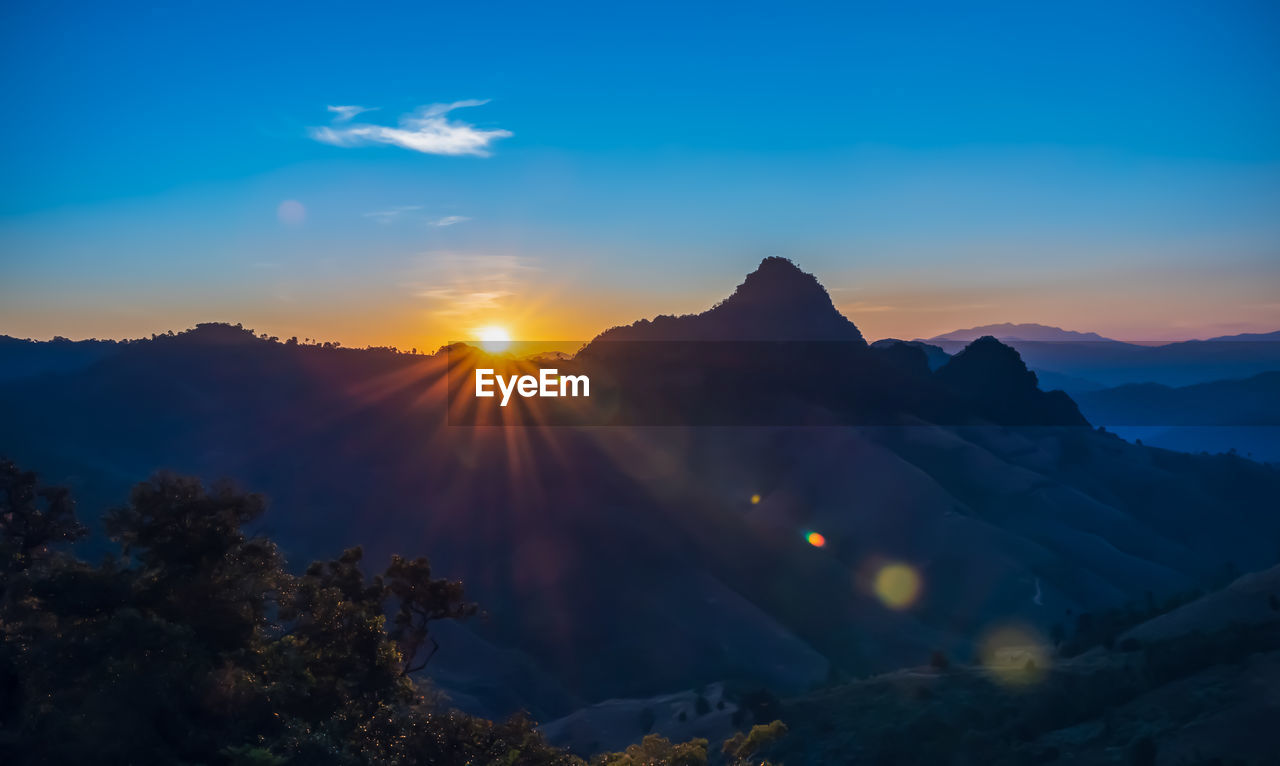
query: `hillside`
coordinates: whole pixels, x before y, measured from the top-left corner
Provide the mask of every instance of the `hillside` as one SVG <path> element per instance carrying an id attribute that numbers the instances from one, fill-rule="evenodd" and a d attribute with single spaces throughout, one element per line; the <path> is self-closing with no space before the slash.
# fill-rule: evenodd
<path id="1" fill-rule="evenodd" d="M 794 766 L 849 761 L 876 763 L 1001 764 L 1051 763 L 1101 764 L 1272 763 L 1276 750 L 1272 723 L 1280 714 L 1280 700 L 1273 692 L 1280 675 L 1280 568 L 1247 575 L 1228 586 L 1139 624 L 1114 643 L 1071 657 L 1061 655 L 1048 639 L 1024 629 L 1005 642 L 1005 650 L 958 662 L 942 657 L 931 666 L 922 666 L 828 688 L 779 703 L 775 709 L 792 730 L 773 755 Z"/>
<path id="2" fill-rule="evenodd" d="M 1110 425 L 1188 426 L 1280 426 L 1280 371 L 1272 371 L 1241 380 L 1225 380 L 1180 387 L 1172 387 L 1154 383 L 1132 384 L 1080 394 L 1075 398 L 1094 423 Z"/>
<path id="3" fill-rule="evenodd" d="M 496 716 L 523 707 L 544 720 L 605 699 L 653 696 L 724 680 L 794 696 L 834 675 L 879 671 L 919 662 L 936 648 L 959 655 L 973 650 L 991 624 L 1015 618 L 1047 631 L 1068 614 L 1187 589 L 1233 566 L 1245 570 L 1273 563 L 1280 519 L 1262 512 L 1280 492 L 1277 472 L 1240 458 L 1191 456 L 1136 446 L 1083 425 L 1052 425 L 1040 419 L 1045 398 L 1017 354 L 993 340 L 931 372 L 923 351 L 870 350 L 792 267 L 767 263 L 738 291 L 760 296 L 677 323 L 702 338 L 722 337 L 722 312 L 766 311 L 752 326 L 778 328 L 776 306 L 793 306 L 805 319 L 792 327 L 838 334 L 850 384 L 790 392 L 808 419 L 774 427 L 560 428 L 471 428 L 448 424 L 445 395 L 448 355 L 422 356 L 278 343 L 225 325 L 129 344 L 86 367 L 0 385 L 0 450 L 54 482 L 70 482 L 86 509 L 118 505 L 133 482 L 162 467 L 209 478 L 225 476 L 267 495 L 271 505 L 262 522 L 297 565 L 361 543 L 372 563 L 396 553 L 428 556 L 441 575 L 461 579 L 489 616 L 444 635 L 431 675 L 466 708 Z M 830 406 L 841 393 L 861 410 L 890 416 L 872 427 L 837 427 Z M 983 380 L 1021 402 L 1011 412 L 984 394 Z M 776 298 L 767 295 L 771 273 L 787 283 Z M 813 530 L 824 536 L 820 549 L 805 540 Z M 858 391 L 880 392 L 873 402 L 856 400 Z"/>

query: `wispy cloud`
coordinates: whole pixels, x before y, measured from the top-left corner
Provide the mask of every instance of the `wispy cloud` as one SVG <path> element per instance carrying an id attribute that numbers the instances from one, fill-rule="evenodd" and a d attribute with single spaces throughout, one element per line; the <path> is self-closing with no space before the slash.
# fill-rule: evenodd
<path id="1" fill-rule="evenodd" d="M 470 217 L 458 215 L 450 215 L 428 221 L 428 225 L 435 227 L 446 227 L 472 220 Z"/>
<path id="2" fill-rule="evenodd" d="M 513 136 L 510 131 L 501 129 L 487 130 L 478 129 L 474 125 L 449 118 L 449 113 L 457 109 L 485 105 L 488 100 L 466 100 L 445 104 L 434 104 L 422 107 L 399 118 L 397 127 L 393 127 L 364 123 L 347 123 L 346 110 L 359 107 L 328 107 L 338 114 L 334 125 L 310 128 L 312 139 L 339 147 L 351 147 L 386 144 L 426 154 L 487 157 L 491 154 L 490 145 L 498 139 Z"/>
<path id="3" fill-rule="evenodd" d="M 341 123 L 348 122 L 355 117 L 362 113 L 378 110 L 376 107 L 367 107 L 352 105 L 331 105 L 326 108 L 331 112 L 335 113 L 333 120 L 336 123 Z"/>
<path id="4" fill-rule="evenodd" d="M 406 286 L 416 295 L 429 301 L 432 305 L 434 314 L 444 317 L 468 317 L 501 312 L 510 299 L 520 294 L 522 286 L 532 276 L 541 270 L 535 260 L 523 256 L 466 254 L 447 252 L 437 252 L 424 254 L 417 264 L 419 272 Z"/>
<path id="5" fill-rule="evenodd" d="M 428 217 L 420 213 L 424 208 L 420 205 L 405 205 L 392 207 L 384 210 L 367 212 L 362 216 L 381 224 L 389 224 L 401 219 L 407 218 L 419 223 L 423 222 L 432 227 L 447 227 L 472 220 L 471 217 L 460 215 L 449 215 L 437 217 Z"/>
<path id="6" fill-rule="evenodd" d="M 408 206 L 399 206 L 391 208 L 387 210 L 363 213 L 363 217 L 371 219 L 381 224 L 389 224 L 404 215 L 416 211 L 421 210 L 421 206 L 415 205 Z"/>

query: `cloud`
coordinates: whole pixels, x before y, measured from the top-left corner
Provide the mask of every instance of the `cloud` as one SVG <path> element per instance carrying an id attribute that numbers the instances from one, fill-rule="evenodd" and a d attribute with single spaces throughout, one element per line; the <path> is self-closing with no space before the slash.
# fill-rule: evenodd
<path id="1" fill-rule="evenodd" d="M 472 220 L 469 216 L 450 215 L 434 218 L 427 218 L 421 215 L 411 215 L 424 208 L 419 205 L 395 206 L 385 210 L 364 213 L 363 217 L 371 219 L 380 224 L 389 224 L 404 217 L 410 217 L 418 221 L 425 221 L 428 226 L 437 227 L 446 227 Z"/>
<path id="2" fill-rule="evenodd" d="M 469 216 L 451 215 L 428 221 L 428 225 L 435 227 L 446 227 L 471 220 Z"/>
<path id="3" fill-rule="evenodd" d="M 363 217 L 369 218 L 381 224 L 389 224 L 407 213 L 415 211 L 421 210 L 421 206 L 413 205 L 408 206 L 398 206 L 382 211 L 376 211 L 364 213 Z"/>
<path id="4" fill-rule="evenodd" d="M 432 306 L 434 315 L 445 317 L 473 317 L 502 312 L 509 300 L 521 294 L 528 279 L 541 270 L 533 259 L 519 256 L 464 254 L 448 252 L 427 253 L 418 261 L 418 277 L 406 285 L 416 296 L 426 299 Z"/>
<path id="5" fill-rule="evenodd" d="M 426 154 L 487 157 L 491 155 L 490 146 L 495 140 L 512 136 L 511 132 L 503 129 L 481 130 L 470 124 L 448 118 L 449 113 L 457 109 L 485 105 L 488 100 L 465 100 L 446 104 L 434 104 L 422 107 L 399 118 L 397 127 L 393 127 L 364 123 L 346 124 L 346 107 L 328 107 L 339 114 L 333 126 L 313 127 L 308 131 L 314 140 L 340 147 L 352 147 L 386 144 Z"/>
<path id="6" fill-rule="evenodd" d="M 337 115 L 332 119 L 336 123 L 341 123 L 348 122 L 355 117 L 362 113 L 376 110 L 376 107 L 367 107 L 351 105 L 341 106 L 330 105 L 326 108 Z"/>

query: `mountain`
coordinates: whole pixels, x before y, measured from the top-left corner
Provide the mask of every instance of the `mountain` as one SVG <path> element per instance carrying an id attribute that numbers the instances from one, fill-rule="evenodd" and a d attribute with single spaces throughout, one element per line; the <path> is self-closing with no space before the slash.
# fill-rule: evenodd
<path id="1" fill-rule="evenodd" d="M 1266 372 L 1241 380 L 1229 380 L 1174 387 L 1153 383 L 1128 384 L 1118 387 L 1075 393 L 1074 397 L 1089 420 L 1130 440 L 1140 440 L 1145 444 L 1187 452 L 1236 453 L 1261 461 L 1280 462 L 1280 372 Z"/>
<path id="2" fill-rule="evenodd" d="M 1207 342 L 1280 342 L 1280 331 L 1265 333 L 1247 333 L 1210 338 Z"/>
<path id="3" fill-rule="evenodd" d="M 1143 752 L 1163 763 L 1267 763 L 1275 748 L 1269 722 L 1280 716 L 1280 699 L 1271 691 L 1280 668 L 1280 566 L 1242 576 L 1222 587 L 1161 602 L 1148 598 L 1110 611 L 1080 614 L 1071 627 L 1056 625 L 1052 637 L 1010 627 L 991 636 L 988 647 L 972 659 L 935 652 L 930 661 L 856 680 L 833 680 L 820 688 L 787 698 L 741 693 L 719 684 L 645 699 L 618 699 L 601 702 L 541 727 L 548 739 L 578 752 L 622 747 L 653 731 L 676 741 L 705 736 L 716 744 L 748 722 L 781 718 L 791 731 L 768 754 L 773 762 L 812 766 L 855 760 L 859 763 L 988 763 L 1000 766 L 1054 762 L 1090 764 L 1151 763 Z"/>
<path id="4" fill-rule="evenodd" d="M 1005 425 L 1044 425 L 1087 426 L 1088 422 L 1080 413 L 1073 401 L 1061 391 L 1044 392 L 1039 389 L 1036 374 L 1028 369 L 1016 350 L 988 335 L 974 341 L 938 369 L 936 375 L 939 380 L 965 395 L 988 420 Z"/>
<path id="5" fill-rule="evenodd" d="M 970 342 L 984 336 L 990 336 L 1003 341 L 1070 342 L 1117 342 L 1094 333 L 1084 333 L 1033 323 L 1001 323 L 954 331 L 928 339 L 926 342 L 936 344 L 949 341 Z"/>
<path id="6" fill-rule="evenodd" d="M 732 295 L 707 311 L 694 315 L 670 316 L 662 315 L 650 320 L 640 320 L 630 325 L 612 328 L 599 335 L 597 341 L 833 341 L 866 346 L 859 329 L 835 308 L 827 291 L 813 275 L 803 272 L 790 261 L 780 257 L 767 257 L 735 290 Z"/>
<path id="7" fill-rule="evenodd" d="M 1249 575 L 1171 610 L 1160 608 L 1145 621 L 1135 606 L 1104 614 L 1080 615 L 1080 626 L 1103 619 L 1139 623 L 1076 655 L 1033 633 L 1012 631 L 991 640 L 993 648 L 968 663 L 936 654 L 934 662 L 825 688 L 773 703 L 770 713 L 783 719 L 792 730 L 770 756 L 793 766 L 815 766 L 854 759 L 860 763 L 985 763 L 999 766 L 1038 763 L 1104 764 L 1269 763 L 1276 753 L 1273 723 L 1280 715 L 1280 701 L 1273 688 L 1280 675 L 1280 566 Z M 714 733 L 717 722 L 711 717 L 707 729 Z"/>
<path id="8" fill-rule="evenodd" d="M 974 333 L 984 330 L 1017 349 L 1029 367 L 1073 395 L 1086 391 L 1132 383 L 1158 383 L 1169 386 L 1182 386 L 1219 380 L 1245 377 L 1280 369 L 1280 333 L 1249 334 L 1155 345 L 1140 345 L 1107 339 L 1092 333 L 1080 333 L 1035 325 L 993 325 L 986 328 L 956 331 L 926 341 L 954 354 L 971 340 Z"/>
<path id="9" fill-rule="evenodd" d="M 1094 423 L 1110 426 L 1150 425 L 1161 426 L 1280 426 L 1280 371 L 1262 373 L 1246 379 L 1217 381 L 1180 387 L 1172 387 L 1154 383 L 1131 384 L 1089 392 L 1075 397 L 1081 408 Z"/>
<path id="10" fill-rule="evenodd" d="M 48 373 L 62 373 L 83 368 L 117 351 L 123 344 L 118 342 L 93 340 L 73 341 L 59 337 L 47 342 L 39 342 L 0 334 L 0 381 L 42 375 Z"/>
<path id="11" fill-rule="evenodd" d="M 0 450 L 49 482 L 71 484 L 86 518 L 123 500 L 133 482 L 162 467 L 212 480 L 226 475 L 270 500 L 262 524 L 298 568 L 359 543 L 372 569 L 394 553 L 428 556 L 438 575 L 461 579 L 488 616 L 440 633 L 440 649 L 427 670 L 438 686 L 471 711 L 500 716 L 523 706 L 545 721 L 613 698 L 653 698 L 718 682 L 794 696 L 834 676 L 879 672 L 922 661 L 933 649 L 968 657 L 994 627 L 1013 622 L 1044 632 L 1071 615 L 1185 590 L 1234 566 L 1244 571 L 1273 564 L 1280 520 L 1267 512 L 1280 492 L 1278 472 L 1238 457 L 1185 455 L 1131 444 L 1083 425 L 1060 397 L 1045 398 L 1016 351 L 991 339 L 933 371 L 920 348 L 871 349 L 812 277 L 784 262 L 767 261 L 724 302 L 703 314 L 606 332 L 569 363 L 637 375 L 630 393 L 639 398 L 647 385 L 692 397 L 684 404 L 737 418 L 698 428 L 673 419 L 663 427 L 465 426 L 449 396 L 450 351 L 427 356 L 273 342 L 242 328 L 215 325 L 129 344 L 85 366 L 0 383 Z M 673 338 L 693 337 L 705 354 L 678 364 L 636 365 L 634 351 L 658 354 Z M 775 425 L 742 427 L 760 401 L 775 402 Z"/>
<path id="12" fill-rule="evenodd" d="M 877 349 L 891 349 L 898 345 L 903 345 L 917 348 L 924 352 L 928 366 L 931 370 L 935 370 L 945 364 L 952 356 L 938 346 L 922 341 L 905 341 L 891 338 L 876 341 L 870 345 Z"/>
<path id="13" fill-rule="evenodd" d="M 780 425 L 821 422 L 835 424 L 888 425 L 915 418 L 934 423 L 994 422 L 1006 425 L 1087 425 L 1066 396 L 1043 394 L 1015 351 L 987 337 L 937 369 L 945 355 L 939 348 L 921 343 L 878 343 L 868 347 L 856 326 L 837 311 L 824 287 L 785 258 L 769 257 L 725 300 L 701 314 L 645 320 L 603 332 L 577 354 L 577 369 L 605 382 L 610 424 Z"/>
<path id="14" fill-rule="evenodd" d="M 1272 625 L 1280 628 L 1280 564 L 1265 570 L 1244 575 L 1220 590 L 1212 592 L 1144 622 L 1125 632 L 1122 637 L 1145 643 L 1175 639 L 1197 633 L 1209 635 L 1241 626 Z"/>

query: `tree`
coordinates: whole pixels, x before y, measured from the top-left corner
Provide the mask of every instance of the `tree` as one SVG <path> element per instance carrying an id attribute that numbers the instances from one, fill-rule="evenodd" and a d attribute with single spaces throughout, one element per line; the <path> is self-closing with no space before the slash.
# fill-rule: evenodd
<path id="1" fill-rule="evenodd" d="M 103 520 L 108 535 L 119 544 L 130 565 L 137 603 L 165 619 L 191 628 L 197 638 L 215 653 L 243 647 L 266 625 L 267 612 L 288 586 L 283 560 L 274 543 L 262 537 L 248 537 L 242 527 L 262 516 L 266 504 L 260 495 L 239 492 L 228 482 L 221 482 L 208 489 L 197 479 L 162 473 L 134 487 L 128 506 L 110 510 Z"/>
<path id="2" fill-rule="evenodd" d="M 739 732 L 724 742 L 722 751 L 729 766 L 745 766 L 758 763 L 767 766 L 768 761 L 757 761 L 758 755 L 780 740 L 788 731 L 787 726 L 779 719 L 767 724 L 754 725 L 748 733 Z"/>
<path id="3" fill-rule="evenodd" d="M 275 544 L 243 530 L 266 510 L 262 498 L 221 483 L 208 487 L 196 479 L 160 474 L 134 488 L 127 505 L 108 512 L 104 525 L 120 552 L 92 566 L 57 548 L 85 536 L 67 491 L 39 486 L 35 476 L 0 460 L 0 633 L 0 760 L 17 765 L 59 763 L 142 764 L 195 763 L 234 766 L 391 766 L 457 766 L 498 763 L 510 766 L 586 766 L 581 759 L 548 744 L 525 715 L 497 723 L 453 710 L 411 677 L 435 652 L 431 623 L 475 615 L 460 583 L 433 577 L 427 559 L 394 557 L 382 576 L 366 577 L 361 548 L 350 548 L 335 560 L 314 563 L 301 575 L 290 575 Z M 596 762 L 613 766 L 705 766 L 707 740 L 676 744 L 652 735 L 625 752 L 599 756 Z M 736 750 L 756 748 L 763 740 L 754 731 Z"/>
<path id="4" fill-rule="evenodd" d="M 448 619 L 464 619 L 477 613 L 477 605 L 465 602 L 462 582 L 432 579 L 429 561 L 420 557 L 410 561 L 396 555 L 383 576 L 387 591 L 397 604 L 390 637 L 398 643 L 404 658 L 403 673 L 408 674 L 423 669 L 440 646 L 429 634 L 429 624 L 433 621 Z M 420 656 L 428 640 L 432 646 L 416 665 L 415 660 Z"/>
<path id="5" fill-rule="evenodd" d="M 87 532 L 86 528 L 76 520 L 74 503 L 66 489 L 38 486 L 36 474 L 19 470 L 12 461 L 0 458 L 0 571 L 5 575 L 0 584 L 0 597 L 4 592 L 4 584 L 17 574 L 29 570 L 40 557 L 49 555 L 51 546 L 73 542 L 83 537 Z"/>
<path id="6" fill-rule="evenodd" d="M 71 541 L 83 535 L 65 491 L 37 487 L 34 476 L 0 464 L 4 506 L 0 519 L 0 550 L 6 575 L 2 619 L 7 687 L 4 724 L 22 731 L 22 755 L 30 762 L 150 763 L 155 762 L 378 763 L 403 737 L 369 738 L 392 710 L 396 721 L 448 721 L 406 675 L 407 662 L 400 645 L 422 646 L 432 620 L 469 616 L 475 609 L 463 601 L 461 584 L 431 578 L 426 560 L 395 560 L 387 575 L 368 579 L 360 569 L 362 551 L 351 548 L 335 561 L 315 563 L 301 576 L 289 575 L 274 543 L 243 531 L 266 510 L 262 498 L 220 483 L 208 488 L 196 479 L 161 474 L 136 486 L 127 505 L 108 512 L 103 524 L 121 553 L 93 567 L 67 554 L 48 554 L 50 543 Z M 388 634 L 386 614 L 397 608 L 397 639 Z M 516 724 L 488 737 L 490 744 L 519 731 Z M 473 737 L 457 744 L 465 752 L 480 740 Z M 451 731 L 468 731 L 456 721 Z"/>
<path id="7" fill-rule="evenodd" d="M 35 473 L 22 471 L 11 461 L 0 458 L 0 635 L 5 640 L 0 649 L 0 730 L 16 726 L 24 703 L 22 642 L 33 638 L 25 623 L 38 612 L 39 603 L 34 585 L 60 557 L 54 546 L 70 543 L 82 538 L 88 530 L 75 519 L 74 503 L 65 489 L 39 486 Z"/>
<path id="8" fill-rule="evenodd" d="M 647 734 L 639 744 L 631 745 L 623 752 L 603 754 L 592 759 L 593 766 L 704 766 L 708 763 L 707 740 L 699 738 L 686 743 L 674 744 L 667 739 L 655 734 Z"/>

